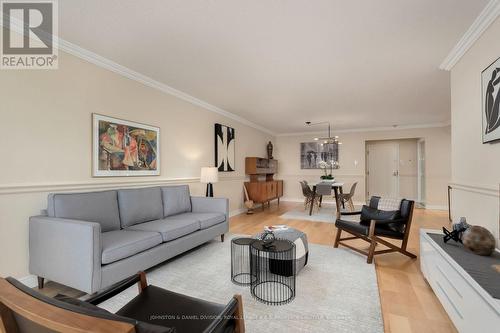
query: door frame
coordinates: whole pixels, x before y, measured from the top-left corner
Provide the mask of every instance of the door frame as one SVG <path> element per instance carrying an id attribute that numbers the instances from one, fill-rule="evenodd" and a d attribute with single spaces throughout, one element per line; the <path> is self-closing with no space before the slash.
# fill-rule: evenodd
<path id="1" fill-rule="evenodd" d="M 425 189 L 426 191 L 425 180 L 426 168 L 425 164 L 426 160 L 425 157 L 426 153 L 425 140 L 421 138 L 417 140 L 417 202 L 424 207 L 426 203 L 426 196 Z M 421 160 L 423 158 L 423 167 L 422 169 Z M 422 189 L 422 185 L 424 185 L 424 189 Z"/>

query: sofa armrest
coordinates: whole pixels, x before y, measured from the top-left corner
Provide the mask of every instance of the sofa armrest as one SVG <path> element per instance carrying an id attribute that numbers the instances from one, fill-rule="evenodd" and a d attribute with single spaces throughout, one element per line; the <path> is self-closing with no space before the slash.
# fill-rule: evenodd
<path id="1" fill-rule="evenodd" d="M 99 223 L 42 216 L 30 217 L 29 226 L 29 267 L 30 273 L 74 288 L 91 294 L 99 290 L 101 281 L 101 229 Z"/>
<path id="2" fill-rule="evenodd" d="M 199 213 L 222 213 L 226 215 L 226 221 L 229 222 L 229 200 L 226 198 L 201 197 L 200 197 L 191 196 L 192 212 Z"/>

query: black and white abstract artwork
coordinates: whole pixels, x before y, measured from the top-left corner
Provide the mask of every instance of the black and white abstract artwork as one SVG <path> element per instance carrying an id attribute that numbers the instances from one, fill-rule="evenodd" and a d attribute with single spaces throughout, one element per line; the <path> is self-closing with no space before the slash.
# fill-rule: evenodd
<path id="1" fill-rule="evenodd" d="M 218 171 L 225 172 L 235 171 L 235 129 L 224 125 L 219 124 L 215 124 L 215 165 L 218 169 Z"/>
<path id="2" fill-rule="evenodd" d="M 338 155 L 338 143 L 330 143 L 326 144 L 322 143 L 316 141 L 316 142 L 301 143 L 301 154 L 300 158 L 301 164 L 301 169 L 320 169 L 320 162 L 325 162 L 329 164 L 329 165 L 333 165 L 339 160 Z M 338 168 L 337 166 L 333 166 L 334 169 Z"/>
<path id="3" fill-rule="evenodd" d="M 481 76 L 482 80 L 482 112 L 483 134 L 483 143 L 487 143 L 493 141 L 500 140 L 500 62 L 500 58 L 483 71 Z"/>

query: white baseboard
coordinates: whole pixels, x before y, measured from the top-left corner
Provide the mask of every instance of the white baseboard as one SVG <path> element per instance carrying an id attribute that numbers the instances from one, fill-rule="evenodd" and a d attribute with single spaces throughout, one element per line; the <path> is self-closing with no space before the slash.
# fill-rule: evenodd
<path id="1" fill-rule="evenodd" d="M 37 277 L 34 275 L 27 275 L 29 276 L 22 277 L 16 280 L 31 288 L 37 287 L 38 285 Z"/>
<path id="2" fill-rule="evenodd" d="M 305 199 L 301 198 L 290 198 L 284 197 L 279 200 L 281 201 L 288 202 L 303 203 Z M 321 203 L 323 204 L 327 204 L 327 205 L 331 204 L 331 205 L 335 204 L 335 201 L 333 200 L 325 200 Z M 367 203 L 364 202 L 354 202 L 354 205 L 357 206 L 361 206 Z"/>
<path id="3" fill-rule="evenodd" d="M 231 217 L 242 214 L 242 213 L 246 212 L 246 209 L 245 208 L 242 208 L 234 210 L 229 213 L 229 217 Z"/>
<path id="4" fill-rule="evenodd" d="M 448 206 L 444 205 L 425 205 L 425 209 L 430 210 L 435 210 L 448 211 Z"/>

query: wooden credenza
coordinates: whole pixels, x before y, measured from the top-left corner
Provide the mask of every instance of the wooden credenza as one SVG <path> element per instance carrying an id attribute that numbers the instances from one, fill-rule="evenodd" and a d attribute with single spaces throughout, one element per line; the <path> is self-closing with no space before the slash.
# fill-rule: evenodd
<path id="1" fill-rule="evenodd" d="M 245 182 L 250 199 L 254 201 L 254 203 L 262 203 L 260 204 L 268 203 L 273 200 L 277 199 L 279 204 L 279 200 L 283 195 L 283 180 L 274 180 L 272 181 L 263 181 L 249 182 Z"/>
<path id="2" fill-rule="evenodd" d="M 253 202 L 262 204 L 263 210 L 267 202 L 269 205 L 272 200 L 279 200 L 283 195 L 283 180 L 274 180 L 273 177 L 277 170 L 278 164 L 277 160 L 254 157 L 247 157 L 245 163 L 246 174 L 250 175 L 250 182 L 245 182 L 245 186 L 248 192 L 249 197 Z"/>

